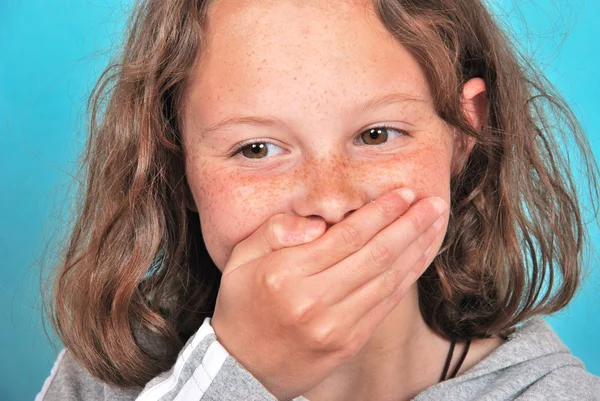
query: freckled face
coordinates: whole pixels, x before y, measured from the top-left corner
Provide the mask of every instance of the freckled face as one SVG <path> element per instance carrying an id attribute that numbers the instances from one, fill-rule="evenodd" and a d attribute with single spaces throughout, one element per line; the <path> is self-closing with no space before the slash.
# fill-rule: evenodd
<path id="1" fill-rule="evenodd" d="M 418 198 L 435 195 L 449 201 L 449 187 L 453 142 L 449 129 L 435 113 L 425 76 L 414 57 L 390 35 L 367 4 L 339 0 L 300 2 L 294 1 L 220 0 L 213 4 L 209 15 L 207 47 L 191 79 L 184 115 L 184 141 L 187 177 L 198 212 L 207 249 L 218 267 L 223 270 L 234 247 L 275 214 L 283 213 L 301 216 L 320 216 L 332 225 L 371 200 L 395 188 L 406 186 L 415 189 Z M 440 246 L 445 232 L 441 232 L 435 245 Z"/>

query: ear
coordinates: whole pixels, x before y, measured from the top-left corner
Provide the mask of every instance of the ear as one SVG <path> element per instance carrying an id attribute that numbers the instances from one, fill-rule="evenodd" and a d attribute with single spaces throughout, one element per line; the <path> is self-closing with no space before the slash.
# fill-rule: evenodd
<path id="1" fill-rule="evenodd" d="M 480 78 L 472 78 L 464 84 L 461 98 L 462 112 L 471 126 L 477 131 L 482 130 L 487 111 L 487 107 L 486 86 L 484 80 Z M 455 143 L 453 155 L 453 173 L 458 174 L 462 169 L 475 144 L 475 139 L 462 133 L 455 131 Z"/>
<path id="2" fill-rule="evenodd" d="M 486 115 L 487 103 L 485 81 L 481 78 L 472 78 L 464 84 L 461 100 L 463 113 L 475 130 L 481 130 Z"/>

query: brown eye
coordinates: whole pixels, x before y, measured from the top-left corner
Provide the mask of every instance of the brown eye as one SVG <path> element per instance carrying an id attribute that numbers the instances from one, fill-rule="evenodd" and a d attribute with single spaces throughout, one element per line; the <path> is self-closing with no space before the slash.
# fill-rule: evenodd
<path id="1" fill-rule="evenodd" d="M 241 152 L 245 158 L 258 159 L 266 157 L 268 153 L 267 143 L 253 143 L 242 147 Z"/>
<path id="2" fill-rule="evenodd" d="M 376 145 L 384 143 L 387 141 L 388 137 L 387 128 L 374 128 L 366 131 L 361 134 L 361 138 L 364 143 L 368 145 Z"/>
<path id="3" fill-rule="evenodd" d="M 399 136 L 406 135 L 403 131 L 392 128 L 384 127 L 374 127 L 376 128 L 369 129 L 363 132 L 360 136 L 362 142 L 367 145 L 380 145 L 388 142 L 391 133 L 392 138 L 394 135 Z"/>
<path id="4" fill-rule="evenodd" d="M 272 158 L 270 157 L 286 152 L 281 147 L 273 143 L 266 141 L 260 141 L 258 140 L 254 142 L 247 141 L 242 143 L 237 146 L 237 150 L 231 155 L 233 156 L 240 155 L 247 159 L 252 159 L 256 160 L 261 159 Z"/>

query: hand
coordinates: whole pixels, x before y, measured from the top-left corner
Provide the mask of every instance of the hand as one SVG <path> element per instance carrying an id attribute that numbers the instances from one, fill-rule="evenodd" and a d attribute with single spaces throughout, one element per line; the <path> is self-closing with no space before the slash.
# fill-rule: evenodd
<path id="1" fill-rule="evenodd" d="M 423 199 L 412 205 L 415 193 L 405 188 L 388 193 L 360 208 L 325 232 L 325 221 L 281 214 L 274 216 L 235 247 L 223 273 L 212 325 L 221 344 L 278 399 L 292 399 L 318 385 L 337 367 L 354 356 L 362 348 L 378 325 L 393 309 L 431 261 L 431 247 L 444 221 L 445 202 L 438 198 Z"/>

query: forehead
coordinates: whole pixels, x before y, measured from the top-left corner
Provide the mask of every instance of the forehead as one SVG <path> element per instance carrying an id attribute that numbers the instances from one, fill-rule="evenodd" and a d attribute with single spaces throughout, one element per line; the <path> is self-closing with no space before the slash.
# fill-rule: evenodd
<path id="1" fill-rule="evenodd" d="M 353 99 L 396 93 L 423 100 L 431 99 L 424 73 L 415 59 L 386 29 L 376 15 L 371 2 L 345 0 L 218 0 L 210 6 L 207 28 L 207 41 L 198 65 L 191 78 L 190 96 L 209 107 L 212 113 L 227 113 L 241 108 L 268 109 L 285 106 L 280 104 L 284 96 L 289 104 L 292 99 L 295 108 L 341 105 Z"/>
<path id="2" fill-rule="evenodd" d="M 214 22 L 224 18 L 228 20 L 233 16 L 252 22 L 255 17 L 272 13 L 278 7 L 288 10 L 294 9 L 301 12 L 311 9 L 329 17 L 340 16 L 340 14 L 363 14 L 367 12 L 373 13 L 373 3 L 368 0 L 214 0 L 210 2 L 210 17 Z"/>

